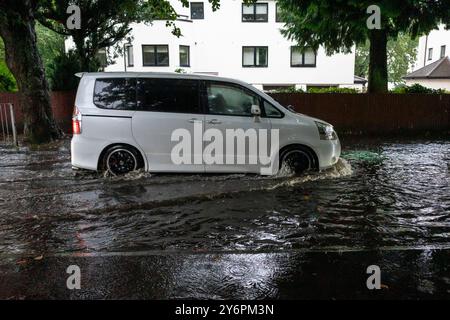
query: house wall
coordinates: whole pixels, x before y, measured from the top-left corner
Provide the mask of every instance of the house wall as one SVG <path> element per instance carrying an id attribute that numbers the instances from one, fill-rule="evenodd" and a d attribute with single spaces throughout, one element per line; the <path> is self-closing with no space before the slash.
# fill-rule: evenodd
<path id="1" fill-rule="evenodd" d="M 442 24 L 438 30 L 433 30 L 428 36 L 428 41 L 426 36 L 422 36 L 419 41 L 418 52 L 416 63 L 414 67 L 414 71 L 434 62 L 441 58 L 441 46 L 446 46 L 445 56 L 450 56 L 450 30 L 446 30 Z M 433 48 L 433 53 L 432 58 L 433 59 L 429 60 L 428 53 L 428 48 Z"/>
<path id="2" fill-rule="evenodd" d="M 221 8 L 214 13 L 208 1 L 204 1 L 205 20 L 176 21 L 177 26 L 181 28 L 183 36 L 178 38 L 171 34 L 171 29 L 165 26 L 165 21 L 156 21 L 151 25 L 137 24 L 133 25 L 134 67 L 128 67 L 126 71 L 167 71 L 172 72 L 179 68 L 179 45 L 189 45 L 191 57 L 190 68 L 182 67 L 186 72 L 204 72 L 216 74 L 225 77 L 237 78 L 260 88 L 264 85 L 295 85 L 302 88 L 313 85 L 327 85 L 352 86 L 354 81 L 354 71 L 355 53 L 327 56 L 323 48 L 318 50 L 316 67 L 294 68 L 290 65 L 291 46 L 295 43 L 284 38 L 280 32 L 283 24 L 276 22 L 276 1 L 258 1 L 264 3 L 268 3 L 268 22 L 242 22 L 242 1 L 234 0 L 221 1 Z M 169 44 L 170 60 L 170 67 L 144 67 L 142 60 L 142 44 Z M 268 68 L 243 68 L 242 63 L 242 46 L 268 46 Z M 124 58 L 118 57 L 115 64 L 107 67 L 105 71 L 125 71 Z M 190 19 L 190 9 L 182 7 L 179 0 L 171 0 L 172 5 L 176 8 L 178 14 L 186 16 Z"/>
<path id="3" fill-rule="evenodd" d="M 407 86 L 408 85 L 409 86 L 415 84 L 419 84 L 425 87 L 433 89 L 444 89 L 450 91 L 450 79 L 413 79 L 409 80 L 405 80 Z"/>

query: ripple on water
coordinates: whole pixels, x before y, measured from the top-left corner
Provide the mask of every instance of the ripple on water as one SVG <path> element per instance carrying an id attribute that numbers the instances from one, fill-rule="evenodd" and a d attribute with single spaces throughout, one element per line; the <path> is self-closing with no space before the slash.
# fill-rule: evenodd
<path id="1" fill-rule="evenodd" d="M 320 250 L 381 247 L 450 246 L 450 173 L 449 168 L 450 142 L 412 143 L 388 143 L 353 147 L 348 145 L 343 157 L 335 167 L 317 174 L 294 177 L 289 175 L 270 177 L 237 174 L 229 175 L 167 175 L 138 172 L 122 177 L 104 177 L 100 175 L 84 173 L 74 174 L 70 167 L 70 155 L 67 147 L 36 151 L 25 150 L 0 152 L 0 251 L 18 254 L 81 252 L 142 251 L 148 250 L 189 251 L 243 251 L 300 249 L 305 250 Z"/>

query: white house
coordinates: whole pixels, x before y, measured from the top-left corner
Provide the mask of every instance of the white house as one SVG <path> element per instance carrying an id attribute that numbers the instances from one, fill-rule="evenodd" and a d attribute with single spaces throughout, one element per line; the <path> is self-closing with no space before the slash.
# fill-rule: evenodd
<path id="1" fill-rule="evenodd" d="M 299 88 L 336 86 L 361 88 L 363 84 L 355 83 L 354 73 L 355 53 L 327 56 L 322 48 L 316 53 L 311 50 L 303 52 L 295 48 L 295 42 L 289 41 L 279 32 L 283 25 L 278 14 L 279 10 L 275 0 L 259 1 L 255 4 L 247 6 L 238 0 L 221 1 L 221 8 L 214 13 L 209 2 L 191 2 L 188 8 L 182 7 L 180 0 L 169 0 L 179 15 L 177 25 L 181 30 L 182 36 L 178 38 L 172 34 L 165 21 L 155 21 L 152 25 L 138 24 L 132 25 L 132 40 L 130 44 L 124 44 L 127 48 L 125 57 L 120 57 L 115 60 L 115 64 L 108 66 L 105 71 L 163 71 L 172 72 L 180 68 L 189 73 L 204 73 L 240 79 L 261 89 L 269 90 L 279 87 L 295 86 Z"/>
<path id="2" fill-rule="evenodd" d="M 450 91 L 450 61 L 448 57 L 450 54 L 450 30 L 445 30 L 444 25 L 442 25 L 436 30 L 434 30 L 427 35 L 420 38 L 419 42 L 417 60 L 413 72 L 404 77 L 406 84 L 411 85 L 417 83 L 426 87 L 434 89 L 445 89 Z"/>

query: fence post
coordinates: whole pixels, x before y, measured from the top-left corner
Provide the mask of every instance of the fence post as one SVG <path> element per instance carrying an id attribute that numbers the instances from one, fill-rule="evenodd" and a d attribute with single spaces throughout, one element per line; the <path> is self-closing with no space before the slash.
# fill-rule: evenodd
<path id="1" fill-rule="evenodd" d="M 17 133 L 15 124 L 15 120 L 13 106 L 10 102 L 9 106 L 10 108 L 10 114 L 12 129 L 13 136 L 13 140 L 14 146 L 18 146 L 17 135 Z"/>
<path id="2" fill-rule="evenodd" d="M 6 143 L 6 136 L 4 124 L 3 115 L 3 104 L 0 103 L 0 119 L 2 130 L 2 137 L 5 143 Z"/>

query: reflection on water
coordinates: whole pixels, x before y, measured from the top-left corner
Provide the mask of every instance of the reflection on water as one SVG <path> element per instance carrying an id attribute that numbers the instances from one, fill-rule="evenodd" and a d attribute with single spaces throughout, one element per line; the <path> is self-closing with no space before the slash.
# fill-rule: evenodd
<path id="1" fill-rule="evenodd" d="M 337 167 L 322 173 L 298 177 L 262 177 L 250 175 L 153 175 L 142 172 L 119 178 L 104 177 L 93 174 L 74 174 L 71 169 L 68 142 L 53 147 L 48 150 L 35 151 L 0 148 L 0 251 L 2 255 L 20 255 L 24 256 L 116 252 L 132 252 L 162 250 L 168 252 L 280 252 L 290 249 L 305 251 L 342 251 L 366 249 L 423 248 L 450 248 L 450 141 L 425 142 L 418 141 L 411 143 L 396 142 L 345 144 L 344 159 Z"/>

